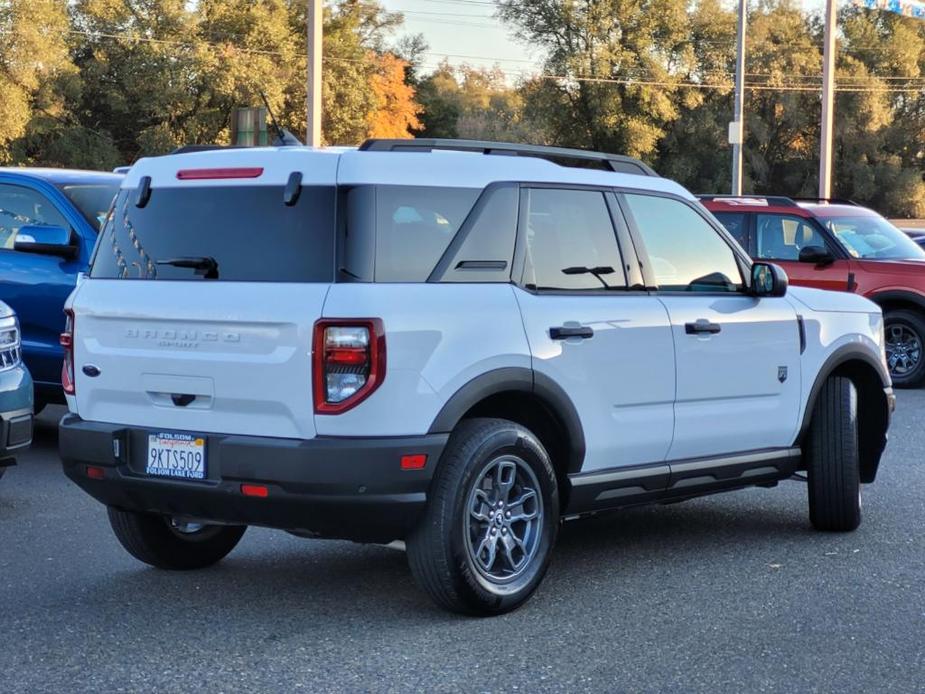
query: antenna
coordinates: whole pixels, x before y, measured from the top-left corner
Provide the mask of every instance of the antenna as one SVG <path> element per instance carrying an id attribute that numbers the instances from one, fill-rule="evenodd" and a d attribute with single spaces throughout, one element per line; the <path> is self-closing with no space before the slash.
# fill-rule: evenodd
<path id="1" fill-rule="evenodd" d="M 278 146 L 301 146 L 302 142 L 288 130 L 281 127 L 276 118 L 270 106 L 267 98 L 265 94 L 262 90 L 257 90 L 266 108 L 274 131 L 276 135 L 276 140 L 274 144 Z"/>

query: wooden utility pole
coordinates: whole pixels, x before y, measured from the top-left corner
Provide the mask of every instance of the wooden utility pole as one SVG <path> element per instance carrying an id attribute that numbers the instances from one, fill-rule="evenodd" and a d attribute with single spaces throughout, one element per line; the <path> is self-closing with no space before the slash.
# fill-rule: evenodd
<path id="1" fill-rule="evenodd" d="M 307 121 L 306 144 L 313 147 L 321 147 L 321 134 L 322 102 L 321 98 L 322 82 L 322 25 L 323 17 L 322 0 L 307 0 L 308 4 L 307 21 Z"/>

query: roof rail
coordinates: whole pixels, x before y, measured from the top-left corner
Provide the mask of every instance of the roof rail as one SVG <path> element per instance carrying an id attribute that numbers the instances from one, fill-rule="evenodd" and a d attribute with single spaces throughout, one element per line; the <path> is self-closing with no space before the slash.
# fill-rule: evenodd
<path id="1" fill-rule="evenodd" d="M 735 195 L 727 194 L 701 194 L 697 195 L 698 199 L 705 201 L 726 201 L 732 203 L 736 201 L 742 201 L 742 204 L 759 204 L 763 201 L 769 206 L 797 207 L 798 206 L 794 199 L 786 196 L 768 196 L 756 194 Z"/>
<path id="2" fill-rule="evenodd" d="M 855 201 L 845 198 L 819 197 L 809 196 L 805 197 L 801 196 L 799 197 L 794 197 L 793 200 L 800 202 L 811 202 L 829 204 L 839 204 L 857 206 L 862 206 Z"/>
<path id="3" fill-rule="evenodd" d="M 187 145 L 181 146 L 170 152 L 171 155 L 178 154 L 192 153 L 206 151 L 230 149 L 240 149 L 245 147 L 237 145 L 202 144 L 191 144 Z"/>
<path id="4" fill-rule="evenodd" d="M 640 160 L 626 156 L 569 148 L 462 139 L 419 138 L 420 139 L 367 139 L 358 149 L 364 151 L 387 152 L 449 150 L 482 153 L 488 155 L 528 156 L 546 159 L 562 165 L 584 165 L 589 168 L 588 164 L 599 163 L 601 167 L 615 172 L 658 177 L 656 172 Z"/>

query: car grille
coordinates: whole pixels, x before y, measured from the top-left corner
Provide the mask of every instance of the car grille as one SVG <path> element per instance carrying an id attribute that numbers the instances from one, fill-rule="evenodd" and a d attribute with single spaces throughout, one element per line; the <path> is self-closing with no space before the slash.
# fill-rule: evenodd
<path id="1" fill-rule="evenodd" d="M 21 346 L 19 326 L 15 317 L 0 319 L 0 371 L 6 370 L 18 366 L 21 362 Z"/>

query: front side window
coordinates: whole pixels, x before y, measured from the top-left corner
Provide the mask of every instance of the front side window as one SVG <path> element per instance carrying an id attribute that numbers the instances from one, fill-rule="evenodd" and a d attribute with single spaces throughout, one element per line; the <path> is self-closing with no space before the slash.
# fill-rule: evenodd
<path id="1" fill-rule="evenodd" d="M 883 218 L 878 216 L 842 216 L 825 218 L 825 224 L 834 234 L 852 257 L 864 259 L 925 259 L 925 251 L 906 235 Z"/>
<path id="2" fill-rule="evenodd" d="M 16 237 L 21 227 L 31 225 L 48 225 L 69 228 L 69 224 L 64 217 L 46 197 L 33 189 L 14 185 L 0 184 L 0 249 L 13 249 Z"/>
<path id="3" fill-rule="evenodd" d="M 801 249 L 811 246 L 827 248 L 823 235 L 809 220 L 792 215 L 774 214 L 758 214 L 756 221 L 756 237 L 757 257 L 763 259 L 789 261 L 798 261 Z"/>
<path id="4" fill-rule="evenodd" d="M 65 195 L 78 209 L 84 218 L 90 223 L 94 230 L 99 230 L 105 221 L 106 216 L 115 197 L 119 191 L 119 184 L 69 184 L 61 185 L 60 189 Z"/>
<path id="5" fill-rule="evenodd" d="M 748 251 L 749 247 L 748 238 L 748 215 L 743 212 L 712 212 L 717 219 L 744 249 Z"/>
<path id="6" fill-rule="evenodd" d="M 527 217 L 525 221 L 526 263 L 524 283 L 529 289 L 548 290 L 597 290 L 627 287 L 613 225 L 604 195 L 598 191 L 551 189 L 527 189 Z"/>
<path id="7" fill-rule="evenodd" d="M 652 271 L 659 289 L 669 291 L 737 292 L 743 288 L 743 281 L 739 267 L 731 247 L 709 223 L 691 207 L 678 200 L 666 197 L 636 194 L 625 194 L 626 203 L 649 257 Z"/>

